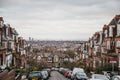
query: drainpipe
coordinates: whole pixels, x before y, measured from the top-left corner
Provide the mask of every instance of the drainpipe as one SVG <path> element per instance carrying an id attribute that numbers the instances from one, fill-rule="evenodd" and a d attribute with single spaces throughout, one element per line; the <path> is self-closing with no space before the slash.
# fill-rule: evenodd
<path id="1" fill-rule="evenodd" d="M 118 53 L 118 70 L 119 70 L 119 72 L 120 72 L 120 52 Z M 119 74 L 120 74 L 120 73 Z"/>

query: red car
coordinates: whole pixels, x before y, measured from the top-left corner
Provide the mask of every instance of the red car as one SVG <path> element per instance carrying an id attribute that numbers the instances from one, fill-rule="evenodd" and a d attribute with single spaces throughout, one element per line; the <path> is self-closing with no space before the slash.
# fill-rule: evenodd
<path id="1" fill-rule="evenodd" d="M 72 73 L 72 71 L 66 71 L 65 73 L 65 77 L 70 78 L 70 77 Z"/>

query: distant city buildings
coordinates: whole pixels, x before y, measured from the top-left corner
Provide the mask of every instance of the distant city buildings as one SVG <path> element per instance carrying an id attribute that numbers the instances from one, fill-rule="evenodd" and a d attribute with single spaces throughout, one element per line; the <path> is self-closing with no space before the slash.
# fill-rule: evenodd
<path id="1" fill-rule="evenodd" d="M 76 57 L 73 56 L 75 55 L 71 56 L 72 54 L 76 54 L 76 53 L 79 54 L 77 51 L 77 50 L 81 45 L 83 42 L 81 41 L 33 41 L 31 45 L 32 45 L 33 49 L 37 49 L 38 50 L 37 55 L 37 62 L 40 63 L 38 62 L 43 62 L 47 64 L 48 67 L 54 67 L 52 66 L 57 67 L 63 66 L 62 65 L 64 61 L 74 62 L 79 60 L 79 57 L 77 57 L 77 54 Z"/>

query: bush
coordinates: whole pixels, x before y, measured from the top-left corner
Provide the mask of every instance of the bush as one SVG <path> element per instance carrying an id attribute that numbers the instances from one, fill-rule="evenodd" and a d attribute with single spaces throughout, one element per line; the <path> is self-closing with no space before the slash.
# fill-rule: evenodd
<path id="1" fill-rule="evenodd" d="M 12 69 L 9 67 L 4 68 L 9 71 Z"/>
<path id="2" fill-rule="evenodd" d="M 25 74 L 29 73 L 29 69 L 22 69 L 19 71 L 23 74 Z"/>
<path id="3" fill-rule="evenodd" d="M 39 69 L 37 67 L 33 67 L 33 71 L 37 71 Z"/>
<path id="4" fill-rule="evenodd" d="M 86 67 L 85 72 L 87 73 L 91 73 L 89 72 L 93 71 L 92 67 Z"/>
<path id="5" fill-rule="evenodd" d="M 112 65 L 113 64 L 109 63 L 105 65 L 104 64 L 103 71 L 112 71 Z M 117 64 L 114 64 L 114 71 L 118 71 L 118 69 Z"/>
<path id="6" fill-rule="evenodd" d="M 97 67 L 99 68 L 96 68 L 95 73 L 101 74 L 103 70 L 101 67 Z"/>
<path id="7" fill-rule="evenodd" d="M 102 67 L 100 67 L 96 68 L 95 73 L 102 73 L 102 71 L 112 71 L 112 65 L 113 64 L 109 63 L 107 64 Z M 118 71 L 118 69 L 117 64 L 114 64 L 114 71 Z"/>

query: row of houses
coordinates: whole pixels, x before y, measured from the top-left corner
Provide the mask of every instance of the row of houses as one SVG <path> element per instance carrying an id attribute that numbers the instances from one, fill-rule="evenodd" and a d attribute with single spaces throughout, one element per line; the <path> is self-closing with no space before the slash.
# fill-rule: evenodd
<path id="1" fill-rule="evenodd" d="M 120 69 L 120 15 L 116 15 L 110 22 L 108 25 L 104 25 L 101 31 L 95 32 L 91 38 L 89 38 L 89 40 L 83 43 L 80 48 L 80 60 L 83 62 L 85 62 L 87 67 L 91 67 L 95 69 L 97 67 L 101 66 L 101 67 L 108 63 L 111 63 L 109 62 L 117 64 L 119 69 Z"/>
<path id="2" fill-rule="evenodd" d="M 18 37 L 18 32 L 14 29 L 16 28 L 13 28 L 9 25 L 11 24 L 4 24 L 4 22 L 3 17 L 0 17 L 0 68 L 4 68 L 3 69 L 6 67 L 14 67 L 12 66 L 20 68 L 23 67 L 25 67 L 26 63 L 27 65 L 27 60 L 26 58 L 28 54 L 29 50 L 27 41 L 21 37 Z"/>
<path id="3" fill-rule="evenodd" d="M 67 54 L 59 53 L 61 52 L 53 53 L 42 53 L 38 52 L 36 56 L 36 60 L 38 64 L 42 62 L 44 62 L 45 63 L 47 67 L 59 67 L 63 66 L 63 62 L 66 61 L 74 62 L 73 61 L 72 57 L 71 59 Z"/>

